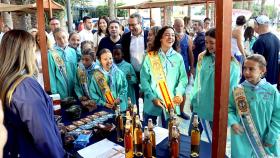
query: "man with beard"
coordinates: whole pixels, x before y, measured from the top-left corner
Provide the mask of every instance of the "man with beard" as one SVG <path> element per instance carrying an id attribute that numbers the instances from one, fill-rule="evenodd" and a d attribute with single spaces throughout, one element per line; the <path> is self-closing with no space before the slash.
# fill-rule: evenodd
<path id="1" fill-rule="evenodd" d="M 106 48 L 109 49 L 112 53 L 113 51 L 113 49 L 116 44 L 120 44 L 121 43 L 120 30 L 120 25 L 119 21 L 115 20 L 111 20 L 109 23 L 108 29 L 109 33 L 109 36 L 104 37 L 100 42 L 98 47 L 97 56 L 99 55 L 100 50 L 104 49 L 102 48 Z"/>
<path id="2" fill-rule="evenodd" d="M 93 37 L 92 30 L 93 26 L 92 22 L 92 18 L 87 16 L 83 17 L 84 30 L 83 28 L 83 30 L 79 32 L 80 37 L 80 41 L 82 42 L 86 40 L 93 41 Z"/>

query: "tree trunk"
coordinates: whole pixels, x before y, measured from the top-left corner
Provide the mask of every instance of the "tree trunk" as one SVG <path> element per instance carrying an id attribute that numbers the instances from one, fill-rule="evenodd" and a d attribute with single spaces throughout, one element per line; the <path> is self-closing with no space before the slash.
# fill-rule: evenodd
<path id="1" fill-rule="evenodd" d="M 188 15 L 187 13 L 188 17 L 191 17 L 191 5 L 188 5 Z"/>
<path id="2" fill-rule="evenodd" d="M 12 16 L 11 12 L 3 12 L 3 14 L 1 14 L 1 15 L 3 19 L 4 24 L 8 25 L 10 28 L 13 28 L 13 23 Z M 2 3 L 10 4 L 10 0 L 0 0 Z"/>
<path id="3" fill-rule="evenodd" d="M 13 17 L 14 29 L 18 29 L 27 30 L 31 28 L 31 18 L 30 14 L 28 14 L 24 12 L 13 12 L 12 15 Z M 19 5 L 28 4 L 31 2 L 28 0 L 11 0 L 11 3 Z"/>
<path id="4" fill-rule="evenodd" d="M 115 14 L 114 16 L 115 11 L 113 10 L 115 10 L 114 3 L 115 5 L 114 0 L 108 0 L 109 12 L 109 18 L 112 19 L 110 20 L 115 19 Z"/>
<path id="5" fill-rule="evenodd" d="M 246 2 L 248 3 L 247 10 L 252 10 L 252 6 L 253 2 L 251 1 Z"/>
<path id="6" fill-rule="evenodd" d="M 31 23 L 31 28 L 38 28 L 37 20 L 37 16 L 36 12 L 32 12 L 34 13 L 30 13 Z M 36 2 L 36 0 L 30 0 L 31 5 L 32 4 Z"/>
<path id="7" fill-rule="evenodd" d="M 264 9 L 266 1 L 267 0 L 261 0 L 261 13 L 259 14 L 265 14 L 265 10 Z"/>

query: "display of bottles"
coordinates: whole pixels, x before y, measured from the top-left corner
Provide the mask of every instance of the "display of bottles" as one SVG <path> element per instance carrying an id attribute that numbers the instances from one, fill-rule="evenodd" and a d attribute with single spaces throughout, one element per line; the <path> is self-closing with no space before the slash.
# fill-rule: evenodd
<path id="1" fill-rule="evenodd" d="M 118 142 L 122 142 L 123 141 L 124 131 L 123 120 L 122 116 L 120 112 L 120 105 L 117 105 L 116 110 L 116 121 L 115 119 L 116 123 L 117 139 Z"/>
<path id="2" fill-rule="evenodd" d="M 130 115 L 133 115 L 133 105 L 130 97 L 128 97 L 128 104 L 127 111 L 131 112 L 130 113 Z"/>
<path id="3" fill-rule="evenodd" d="M 134 150 L 135 156 L 140 157 L 143 155 L 142 150 L 142 125 L 141 123 L 138 115 L 136 115 L 135 122 L 136 126 L 135 124 L 134 133 Z"/>
<path id="4" fill-rule="evenodd" d="M 148 119 L 148 128 L 150 136 L 150 138 L 152 145 L 152 156 L 155 157 L 156 157 L 156 146 L 155 133 L 153 129 L 153 124 L 152 119 Z"/>
<path id="5" fill-rule="evenodd" d="M 200 131 L 198 127 L 199 122 L 198 121 L 198 116 L 196 115 L 194 115 L 193 120 L 193 127 L 191 131 L 191 158 L 195 158 L 199 157 L 200 143 Z"/>
<path id="6" fill-rule="evenodd" d="M 148 130 L 148 128 L 149 127 L 145 126 L 144 131 L 144 135 L 143 150 L 143 157 L 146 158 L 150 158 L 154 157 L 152 155 L 152 143 L 150 139 L 150 134 Z"/>
<path id="7" fill-rule="evenodd" d="M 125 155 L 126 158 L 133 158 L 134 154 L 133 156 L 133 137 L 132 132 L 130 127 L 131 125 L 130 120 L 126 120 L 125 131 L 124 139 Z"/>
<path id="8" fill-rule="evenodd" d="M 179 158 L 179 154 L 180 144 L 179 134 L 176 126 L 173 126 L 172 129 L 172 136 L 170 144 L 170 157 L 173 158 Z"/>

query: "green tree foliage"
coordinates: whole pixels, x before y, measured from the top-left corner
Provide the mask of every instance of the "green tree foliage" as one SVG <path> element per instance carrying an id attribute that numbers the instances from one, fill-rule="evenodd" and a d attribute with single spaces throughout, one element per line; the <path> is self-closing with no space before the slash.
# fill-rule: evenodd
<path id="1" fill-rule="evenodd" d="M 277 16 L 277 10 L 276 6 L 272 5 L 265 5 L 264 8 L 264 14 L 266 14 L 271 19 L 275 19 Z M 261 6 L 260 4 L 254 3 L 250 9 L 252 12 L 252 17 L 257 16 L 261 14 Z M 233 7 L 233 9 L 246 9 L 246 5 L 247 6 L 246 4 L 244 8 L 244 5 L 243 7 L 241 2 L 234 2 Z"/>
<path id="2" fill-rule="evenodd" d="M 97 6 L 96 9 L 96 15 L 97 17 L 104 16 L 109 16 L 109 7 L 106 5 L 99 5 L 101 6 Z"/>
<path id="3" fill-rule="evenodd" d="M 121 9 L 117 9 L 117 16 L 120 17 L 126 17 L 128 14 L 127 10 Z M 119 6 L 124 5 L 124 3 L 118 3 L 115 5 Z"/>
<path id="4" fill-rule="evenodd" d="M 104 16 L 109 16 L 109 7 L 106 5 L 100 5 L 102 6 L 97 6 L 96 9 L 96 15 L 97 17 Z M 124 17 L 128 14 L 126 10 L 121 9 L 117 9 L 117 16 L 120 17 Z M 120 6 L 125 4 L 124 3 L 117 3 L 116 6 Z"/>

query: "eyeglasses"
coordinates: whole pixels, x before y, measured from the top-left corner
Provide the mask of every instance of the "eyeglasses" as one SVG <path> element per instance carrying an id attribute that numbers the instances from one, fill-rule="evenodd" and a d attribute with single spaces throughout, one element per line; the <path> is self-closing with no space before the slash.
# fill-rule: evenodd
<path id="1" fill-rule="evenodd" d="M 140 23 L 135 23 L 137 24 L 129 24 L 128 23 L 129 27 L 134 27 Z"/>

